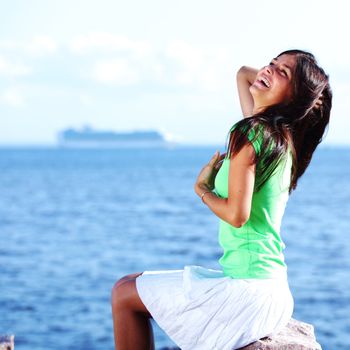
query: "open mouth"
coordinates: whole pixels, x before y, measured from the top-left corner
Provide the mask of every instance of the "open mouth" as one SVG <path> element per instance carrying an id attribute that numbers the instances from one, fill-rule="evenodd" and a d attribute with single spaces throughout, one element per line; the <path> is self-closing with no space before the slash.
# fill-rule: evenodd
<path id="1" fill-rule="evenodd" d="M 256 79 L 256 84 L 257 82 L 259 86 L 266 88 L 270 88 L 271 86 L 270 82 L 264 77 L 259 78 L 257 81 Z"/>

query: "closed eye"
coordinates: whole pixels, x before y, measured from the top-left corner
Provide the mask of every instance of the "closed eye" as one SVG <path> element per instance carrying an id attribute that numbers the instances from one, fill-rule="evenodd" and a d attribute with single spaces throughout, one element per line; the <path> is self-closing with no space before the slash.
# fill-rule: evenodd
<path id="1" fill-rule="evenodd" d="M 284 74 L 284 76 L 288 77 L 288 73 L 284 70 L 280 71 Z M 273 60 L 272 62 L 271 60 L 270 65 L 274 65 Z"/>
<path id="2" fill-rule="evenodd" d="M 288 76 L 288 75 L 286 71 L 284 70 L 282 72 L 287 78 Z M 274 65 L 274 64 L 271 60 L 270 65 Z"/>

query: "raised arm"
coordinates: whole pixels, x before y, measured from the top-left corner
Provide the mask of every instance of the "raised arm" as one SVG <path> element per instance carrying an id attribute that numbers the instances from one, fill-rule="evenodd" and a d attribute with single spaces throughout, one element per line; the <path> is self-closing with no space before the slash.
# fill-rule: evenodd
<path id="1" fill-rule="evenodd" d="M 240 103 L 243 115 L 245 117 L 251 116 L 253 110 L 254 104 L 252 96 L 249 90 L 249 88 L 253 83 L 257 74 L 258 70 L 254 68 L 246 66 L 242 66 L 238 71 L 236 76 L 238 92 L 239 94 Z"/>

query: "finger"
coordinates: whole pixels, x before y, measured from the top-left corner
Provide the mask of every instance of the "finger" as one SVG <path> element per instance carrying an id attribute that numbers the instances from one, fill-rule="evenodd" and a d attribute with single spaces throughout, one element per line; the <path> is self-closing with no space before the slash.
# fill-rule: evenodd
<path id="1" fill-rule="evenodd" d="M 218 158 L 220 154 L 217 150 L 209 162 L 209 164 L 213 165 Z"/>
<path id="2" fill-rule="evenodd" d="M 319 99 L 318 99 L 315 104 L 315 106 L 318 110 L 322 105 L 322 101 Z"/>
<path id="3" fill-rule="evenodd" d="M 220 158 L 217 162 L 216 164 L 222 164 L 224 162 L 224 158 Z"/>
<path id="4" fill-rule="evenodd" d="M 219 169 L 222 165 L 223 164 L 223 160 L 221 160 L 217 162 L 214 167 L 215 169 Z"/>

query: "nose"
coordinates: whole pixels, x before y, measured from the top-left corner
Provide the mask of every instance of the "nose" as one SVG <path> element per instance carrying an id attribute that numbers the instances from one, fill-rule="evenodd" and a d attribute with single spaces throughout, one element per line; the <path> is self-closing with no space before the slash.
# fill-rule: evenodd
<path id="1" fill-rule="evenodd" d="M 265 72 L 271 75 L 273 73 L 273 69 L 271 65 L 267 65 L 266 67 L 265 65 Z"/>

